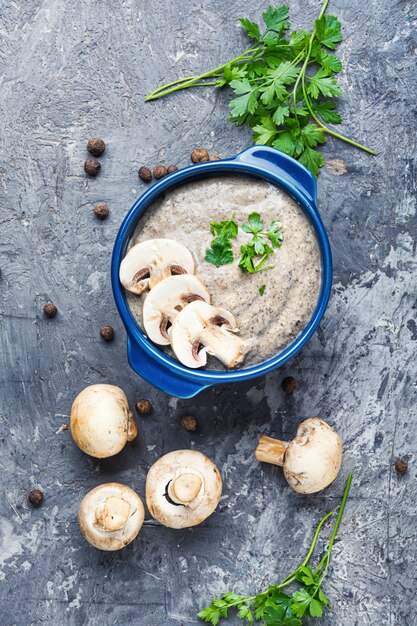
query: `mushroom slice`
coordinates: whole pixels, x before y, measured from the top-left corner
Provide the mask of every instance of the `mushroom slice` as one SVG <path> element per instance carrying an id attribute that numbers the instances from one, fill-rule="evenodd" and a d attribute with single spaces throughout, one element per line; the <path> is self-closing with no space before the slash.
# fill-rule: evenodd
<path id="1" fill-rule="evenodd" d="M 204 286 L 194 275 L 184 274 L 185 275 L 171 276 L 166 278 L 157 284 L 149 293 L 146 297 L 143 304 L 143 322 L 145 330 L 149 338 L 154 342 L 160 345 L 169 345 L 170 341 L 168 333 L 168 325 L 171 325 L 182 309 L 193 301 L 201 301 L 210 302 L 210 296 L 207 290 Z"/>
<path id="2" fill-rule="evenodd" d="M 206 456 L 198 451 L 190 450 L 178 450 L 165 455 L 153 464 L 148 473 L 146 483 L 146 502 L 151 515 L 163 525 L 172 528 L 184 528 L 198 525 L 214 512 L 220 499 L 222 491 L 222 480 L 216 465 Z"/>
<path id="3" fill-rule="evenodd" d="M 207 362 L 207 354 L 213 355 L 229 368 L 235 367 L 243 361 L 248 349 L 244 341 L 235 335 L 239 330 L 236 319 L 233 314 L 226 310 L 200 301 L 195 301 L 190 304 L 178 314 L 170 330 L 170 335 L 171 346 L 178 360 L 187 367 L 194 368 L 205 366 Z"/>
<path id="4" fill-rule="evenodd" d="M 183 245 L 174 240 L 166 239 L 151 239 L 133 245 L 121 262 L 119 274 L 120 281 L 126 289 L 136 294 L 140 294 L 147 289 L 152 289 L 158 282 L 172 275 L 193 274 L 195 270 L 195 263 L 191 252 Z"/>
<path id="5" fill-rule="evenodd" d="M 77 396 L 72 405 L 70 419 L 70 431 L 76 445 L 84 452 L 96 458 L 106 458 L 114 455 L 121 451 L 127 442 L 136 438 L 137 430 L 133 415 L 129 408 L 128 401 L 124 392 L 119 387 L 106 384 L 95 384 L 87 387 Z"/>
<path id="6" fill-rule="evenodd" d="M 335 480 L 340 470 L 342 459 L 342 446 L 338 434 L 326 422 L 316 417 L 305 419 L 298 427 L 296 437 L 290 442 L 284 442 L 262 435 L 255 453 L 257 460 L 278 465 L 283 467 L 285 478 L 292 489 L 303 494 L 311 494 L 322 490 Z"/>
<path id="7" fill-rule="evenodd" d="M 79 507 L 78 519 L 80 528 L 83 535 L 90 544 L 99 549 L 109 551 L 119 550 L 133 541 L 141 529 L 144 519 L 144 507 L 140 497 L 130 487 L 117 483 L 108 483 L 99 486 L 86 494 Z"/>

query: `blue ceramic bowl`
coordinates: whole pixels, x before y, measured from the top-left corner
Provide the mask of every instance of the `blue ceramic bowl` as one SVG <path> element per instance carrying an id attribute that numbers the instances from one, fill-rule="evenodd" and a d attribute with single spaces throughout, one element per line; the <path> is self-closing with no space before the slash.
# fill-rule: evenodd
<path id="1" fill-rule="evenodd" d="M 154 185 L 137 200 L 122 223 L 114 245 L 111 272 L 114 298 L 127 333 L 128 360 L 133 370 L 150 383 L 169 394 L 181 398 L 190 398 L 209 386 L 257 378 L 283 365 L 305 345 L 316 329 L 325 311 L 331 290 L 332 266 L 330 246 L 324 226 L 319 216 L 316 203 L 316 181 L 312 174 L 296 160 L 272 148 L 263 146 L 254 146 L 233 157 L 225 160 L 202 163 L 179 170 L 165 177 Z M 169 356 L 148 340 L 145 334 L 136 322 L 129 308 L 124 290 L 119 280 L 119 270 L 120 264 L 127 251 L 128 245 L 138 221 L 150 205 L 163 195 L 179 185 L 217 174 L 245 174 L 263 179 L 284 189 L 298 202 L 314 228 L 321 254 L 321 286 L 318 301 L 310 320 L 301 333 L 284 349 L 272 358 L 256 365 L 231 371 L 194 370 L 185 367 Z"/>

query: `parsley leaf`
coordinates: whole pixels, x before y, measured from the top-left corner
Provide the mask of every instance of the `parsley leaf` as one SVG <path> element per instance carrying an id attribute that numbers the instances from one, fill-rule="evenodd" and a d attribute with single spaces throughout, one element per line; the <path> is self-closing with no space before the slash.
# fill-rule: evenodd
<path id="1" fill-rule="evenodd" d="M 341 71 L 343 67 L 342 63 L 336 55 L 332 54 L 328 55 L 322 48 L 319 53 L 316 57 L 317 62 L 329 73 L 337 73 Z"/>
<path id="2" fill-rule="evenodd" d="M 238 228 L 237 224 L 233 220 L 233 216 L 231 220 L 226 220 L 219 222 L 211 222 L 210 227 L 211 233 L 217 237 L 215 238 L 221 240 L 235 238 L 238 233 Z"/>
<path id="3" fill-rule="evenodd" d="M 210 246 L 206 251 L 205 257 L 206 261 L 213 264 L 217 267 L 233 262 L 234 257 L 231 245 L 231 240 L 237 236 L 238 232 L 238 227 L 232 216 L 231 220 L 224 220 L 220 222 L 211 222 L 210 227 L 211 232 L 215 237 Z"/>
<path id="4" fill-rule="evenodd" d="M 245 29 L 248 36 L 254 39 L 259 40 L 260 36 L 260 31 L 259 26 L 257 23 L 253 22 L 248 19 L 244 18 L 240 18 L 239 20 L 242 25 Z"/>
<path id="5" fill-rule="evenodd" d="M 263 253 L 260 259 L 255 258 L 261 255 L 256 252 L 254 244 L 251 241 L 250 243 L 241 247 L 241 257 L 239 261 L 239 267 L 244 271 L 251 273 L 256 273 L 260 271 L 272 268 L 273 266 L 269 265 L 265 266 L 268 257 L 272 252 L 271 248 L 270 250 Z"/>
<path id="6" fill-rule="evenodd" d="M 268 145 L 273 139 L 276 135 L 277 130 L 275 122 L 269 117 L 263 117 L 260 124 L 258 124 L 253 127 L 254 139 L 255 143 L 263 145 Z"/>
<path id="7" fill-rule="evenodd" d="M 309 606 L 311 602 L 311 597 L 309 593 L 306 589 L 301 589 L 293 593 L 292 597 L 293 601 L 291 608 L 292 613 L 297 617 L 303 617 Z"/>
<path id="8" fill-rule="evenodd" d="M 320 18 L 315 20 L 315 32 L 318 40 L 325 46 L 331 49 L 335 49 L 337 44 L 342 40 L 341 25 L 340 21 L 335 16 L 329 15 L 325 15 Z"/>
<path id="9" fill-rule="evenodd" d="M 264 234 L 268 237 L 274 248 L 280 248 L 283 240 L 283 236 L 282 229 L 280 221 L 273 221 L 270 226 L 269 230 Z"/>
<path id="10" fill-rule="evenodd" d="M 304 145 L 311 148 L 315 147 L 319 144 L 325 143 L 325 138 L 323 133 L 316 124 L 309 124 L 305 126 L 305 127 L 301 129 L 301 137 L 302 135 Z"/>
<path id="11" fill-rule="evenodd" d="M 283 5 L 275 7 L 269 5 L 265 12 L 261 14 L 266 25 L 267 29 L 269 29 L 277 31 L 281 29 L 288 29 L 290 26 L 290 22 L 288 21 L 289 15 L 289 9 L 287 5 Z"/>
<path id="12" fill-rule="evenodd" d="M 299 158 L 300 162 L 308 168 L 316 177 L 318 174 L 320 169 L 324 164 L 324 159 L 323 155 L 319 152 L 309 147 L 307 147 L 302 153 Z"/>
<path id="13" fill-rule="evenodd" d="M 247 233 L 251 233 L 255 234 L 260 232 L 264 229 L 264 224 L 260 217 L 259 213 L 254 212 L 249 215 L 248 220 L 248 224 L 243 224 L 242 229 Z"/>
<path id="14" fill-rule="evenodd" d="M 338 96 L 342 95 L 342 91 L 335 78 L 328 75 L 328 71 L 321 67 L 314 76 L 309 77 L 309 83 L 307 87 L 308 92 L 315 100 L 321 94 L 324 96 Z"/>
<path id="15" fill-rule="evenodd" d="M 258 105 L 257 98 L 258 89 L 250 84 L 249 80 L 245 78 L 242 80 L 232 80 L 230 84 L 231 88 L 235 91 L 236 94 L 242 94 L 230 101 L 229 105 L 232 115 L 236 117 L 249 113 L 254 113 Z"/>
<path id="16" fill-rule="evenodd" d="M 315 114 L 320 116 L 325 122 L 334 123 L 338 124 L 342 121 L 339 113 L 335 109 L 336 105 L 335 102 L 329 101 L 325 101 L 323 102 L 316 102 L 312 103 L 312 107 Z"/>
<path id="17" fill-rule="evenodd" d="M 321 602 L 315 599 L 312 599 L 309 606 L 309 611 L 311 616 L 316 617 L 322 617 L 323 613 L 323 606 Z"/>
<path id="18" fill-rule="evenodd" d="M 218 267 L 222 265 L 228 264 L 232 262 L 234 258 L 232 249 L 229 242 L 225 242 L 213 241 L 209 249 L 206 250 L 205 257 L 206 261 Z"/>
<path id="19" fill-rule="evenodd" d="M 264 284 L 260 286 L 258 290 L 261 297 L 262 295 L 263 297 L 266 287 L 266 285 Z"/>
<path id="20" fill-rule="evenodd" d="M 278 126 L 284 124 L 285 118 L 287 118 L 290 114 L 289 106 L 287 105 L 282 105 L 277 107 L 272 117 L 272 121 Z"/>

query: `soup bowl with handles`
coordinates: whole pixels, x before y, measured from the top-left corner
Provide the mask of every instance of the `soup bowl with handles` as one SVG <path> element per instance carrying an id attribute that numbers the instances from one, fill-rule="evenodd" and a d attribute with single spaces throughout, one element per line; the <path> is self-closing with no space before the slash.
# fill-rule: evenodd
<path id="1" fill-rule="evenodd" d="M 330 296 L 332 276 L 332 265 L 330 245 L 324 226 L 318 212 L 316 198 L 316 180 L 309 170 L 292 158 L 272 148 L 264 146 L 253 146 L 233 157 L 222 160 L 205 162 L 178 170 L 160 180 L 138 198 L 123 221 L 114 244 L 111 267 L 112 287 L 117 308 L 126 329 L 128 360 L 133 370 L 148 382 L 170 395 L 180 398 L 191 398 L 206 388 L 216 385 L 258 378 L 280 367 L 297 354 L 310 339 L 323 316 Z M 315 308 L 308 322 L 296 338 L 272 357 L 257 364 L 233 370 L 223 371 L 187 368 L 150 341 L 135 319 L 129 307 L 125 291 L 119 280 L 120 263 L 126 254 L 134 232 L 140 219 L 151 205 L 178 186 L 215 176 L 220 176 L 225 174 L 246 175 L 269 182 L 285 191 L 295 200 L 306 216 L 314 230 L 320 254 L 321 272 L 320 290 Z"/>

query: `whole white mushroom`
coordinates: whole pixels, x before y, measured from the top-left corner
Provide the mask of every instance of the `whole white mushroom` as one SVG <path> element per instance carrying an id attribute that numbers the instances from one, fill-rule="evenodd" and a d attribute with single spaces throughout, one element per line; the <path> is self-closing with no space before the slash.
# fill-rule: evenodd
<path id="1" fill-rule="evenodd" d="M 144 520 L 144 507 L 140 497 L 130 488 L 120 483 L 108 483 L 99 486 L 88 492 L 82 501 L 79 508 L 78 519 L 81 532 L 89 543 L 100 550 L 111 551 L 118 550 L 124 547 L 134 540 L 141 528 Z"/>
<path id="2" fill-rule="evenodd" d="M 255 454 L 257 460 L 277 465 L 283 467 L 285 477 L 290 487 L 297 492 L 304 494 L 311 494 L 323 490 L 334 481 L 340 470 L 342 459 L 342 446 L 338 434 L 326 422 L 316 417 L 305 419 L 298 427 L 296 437 L 290 442 L 285 442 L 265 436 L 260 438 Z"/>
<path id="3" fill-rule="evenodd" d="M 198 451 L 190 450 L 178 450 L 165 455 L 153 464 L 149 471 L 146 482 L 146 502 L 151 515 L 163 525 L 172 528 L 184 528 L 198 525 L 214 512 L 220 499 L 222 491 L 222 480 L 216 465 L 206 456 Z"/>
<path id="4" fill-rule="evenodd" d="M 105 458 L 115 455 L 123 449 L 126 443 L 136 438 L 137 430 L 133 415 L 129 408 L 128 401 L 123 390 L 116 386 L 105 384 L 96 384 L 87 387 L 77 396 L 71 408 L 70 421 L 71 434 L 76 445 L 84 452 L 96 458 Z"/>

